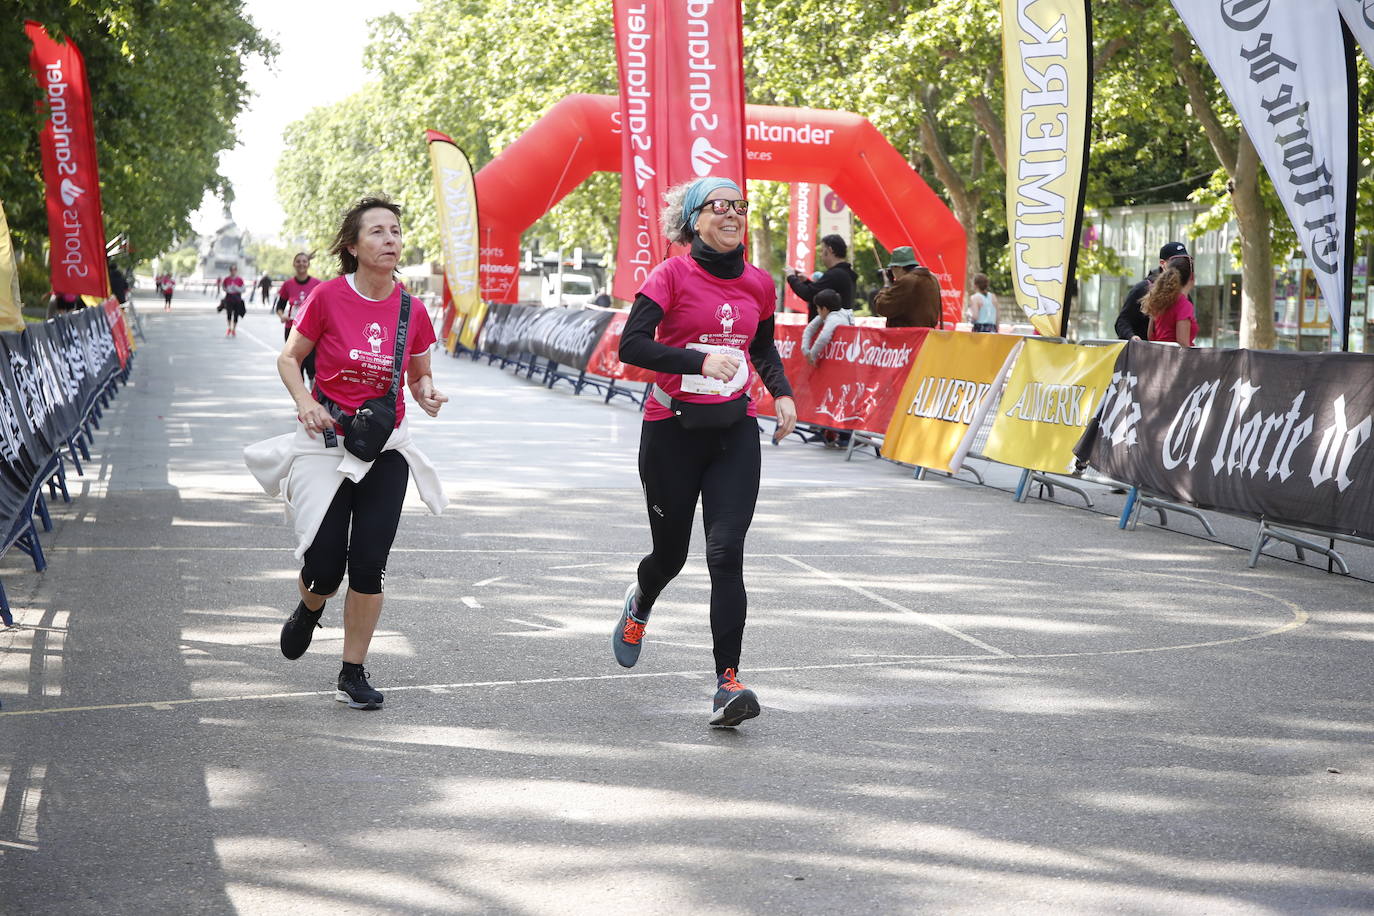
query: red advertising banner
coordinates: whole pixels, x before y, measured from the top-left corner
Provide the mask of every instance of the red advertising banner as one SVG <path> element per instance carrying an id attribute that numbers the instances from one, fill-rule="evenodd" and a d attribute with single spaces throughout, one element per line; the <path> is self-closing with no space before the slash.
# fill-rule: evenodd
<path id="1" fill-rule="evenodd" d="M 667 187 L 707 175 L 729 179 L 745 189 L 745 152 L 744 133 L 745 105 L 741 0 L 670 0 L 664 33 L 673 39 L 667 43 L 668 57 L 665 85 L 674 91 L 664 93 L 664 123 L 669 127 Z"/>
<path id="2" fill-rule="evenodd" d="M 129 335 L 119 301 L 111 295 L 100 304 L 106 315 L 121 368 L 127 368 L 128 363 L 131 352 L 129 340 Z"/>
<path id="3" fill-rule="evenodd" d="M 602 335 L 588 362 L 586 371 L 599 376 L 636 382 L 648 382 L 654 379 L 654 372 L 621 362 L 618 356 L 618 349 L 628 315 L 627 311 L 617 311 L 612 318 Z"/>
<path id="4" fill-rule="evenodd" d="M 908 375 L 930 328 L 838 327 L 816 365 L 811 367 L 802 354 L 803 324 L 776 325 L 775 341 L 794 392 L 799 422 L 840 429 L 884 432 Z M 773 400 L 758 381 L 751 395 L 759 402 L 759 415 L 774 416 Z"/>
<path id="5" fill-rule="evenodd" d="M 809 280 L 815 269 L 816 238 L 814 230 L 817 222 L 816 202 L 818 195 L 818 185 L 805 182 L 791 184 L 790 197 L 789 236 L 785 255 L 787 267 L 794 268 Z M 789 310 L 803 313 L 808 312 L 808 304 L 793 292 L 790 286 L 786 286 L 783 305 Z"/>
<path id="6" fill-rule="evenodd" d="M 668 56 L 663 38 L 666 22 L 666 0 L 614 0 L 614 18 L 620 90 L 621 202 L 616 268 L 612 291 L 615 298 L 631 301 L 652 270 L 664 256 L 667 246 L 659 227 L 659 214 L 668 171 L 668 137 L 662 127 L 660 90 L 668 85 L 664 72 Z"/>
<path id="7" fill-rule="evenodd" d="M 50 270 L 53 291 L 104 298 L 109 295 L 105 239 L 90 92 L 83 58 L 75 44 L 54 42 L 39 23 L 29 20 L 24 27 L 34 46 L 29 61 L 44 97 L 40 104 L 49 116 L 40 135 L 50 240 Z"/>

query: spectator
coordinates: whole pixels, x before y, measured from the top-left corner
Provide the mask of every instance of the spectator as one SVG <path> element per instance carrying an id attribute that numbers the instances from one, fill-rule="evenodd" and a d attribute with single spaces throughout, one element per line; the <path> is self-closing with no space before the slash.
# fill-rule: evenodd
<path id="1" fill-rule="evenodd" d="M 972 330 L 976 332 L 993 333 L 998 331 L 997 308 L 989 292 L 990 286 L 988 277 L 982 273 L 977 273 L 973 279 L 975 292 L 970 295 L 970 307 Z"/>
<path id="2" fill-rule="evenodd" d="M 847 244 L 843 238 L 835 233 L 821 238 L 821 263 L 826 268 L 819 278 L 809 280 L 803 277 L 795 267 L 788 267 L 787 283 L 795 294 L 808 303 L 808 318 L 813 319 L 818 315 L 814 297 L 822 289 L 831 289 L 837 292 L 841 301 L 841 309 L 852 310 L 854 303 L 857 275 L 847 260 Z"/>
<path id="3" fill-rule="evenodd" d="M 66 314 L 83 307 L 79 296 L 75 294 L 51 292 L 46 318 L 51 319 Z"/>
<path id="4" fill-rule="evenodd" d="M 930 270 L 918 264 L 911 247 L 903 246 L 893 250 L 888 267 L 883 271 L 884 285 L 875 295 L 872 306 L 874 314 L 885 317 L 888 327 L 938 327 L 942 324 L 940 287 Z"/>
<path id="5" fill-rule="evenodd" d="M 1160 250 L 1158 266 L 1128 291 L 1114 326 L 1119 339 L 1127 340 L 1135 338 L 1148 339 L 1149 318 L 1143 313 L 1141 303 L 1153 282 L 1171 258 L 1188 255 L 1186 247 L 1182 242 L 1173 241 L 1165 244 Z"/>
<path id="6" fill-rule="evenodd" d="M 818 313 L 816 318 L 812 319 L 803 331 L 802 344 L 803 354 L 809 364 L 815 366 L 819 363 L 837 327 L 854 324 L 852 309 L 843 308 L 839 293 L 832 289 L 822 289 L 815 294 L 814 303 Z"/>
<path id="7" fill-rule="evenodd" d="M 273 282 L 269 274 L 264 273 L 258 284 L 260 295 L 260 301 L 265 305 L 270 304 L 270 296 Z"/>
<path id="8" fill-rule="evenodd" d="M 1192 260 L 1188 255 L 1178 255 L 1169 259 L 1161 269 L 1141 304 L 1142 312 L 1149 317 L 1148 339 L 1152 341 L 1174 342 L 1183 347 L 1193 347 L 1198 327 L 1193 304 L 1187 295 L 1193 288 L 1194 278 Z"/>

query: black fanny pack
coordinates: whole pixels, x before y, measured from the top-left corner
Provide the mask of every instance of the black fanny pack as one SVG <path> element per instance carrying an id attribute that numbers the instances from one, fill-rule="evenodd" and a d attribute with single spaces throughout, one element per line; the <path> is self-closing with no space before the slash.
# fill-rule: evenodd
<path id="1" fill-rule="evenodd" d="M 392 381 L 386 394 L 366 400 L 353 415 L 348 415 L 334 402 L 316 389 L 312 394 L 345 430 L 343 447 L 358 460 L 370 462 L 379 457 L 396 426 L 396 404 L 408 326 L 410 299 L 409 294 L 402 290 L 400 314 L 397 326 Z"/>
<path id="2" fill-rule="evenodd" d="M 683 401 L 672 397 L 656 383 L 652 389 L 652 395 L 656 401 L 671 410 L 683 428 L 688 430 L 728 428 L 747 416 L 749 400 L 747 393 L 742 393 L 736 398 L 729 401 L 704 403 Z"/>

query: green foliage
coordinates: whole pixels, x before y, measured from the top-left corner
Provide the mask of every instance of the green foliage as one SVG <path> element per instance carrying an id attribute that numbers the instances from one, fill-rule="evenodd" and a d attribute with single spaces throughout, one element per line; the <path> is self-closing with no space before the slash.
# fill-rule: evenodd
<path id="1" fill-rule="evenodd" d="M 85 57 L 92 92 L 107 238 L 126 233 L 136 259 L 150 256 L 190 233 L 189 219 L 208 190 L 232 194 L 218 170 L 218 153 L 234 146 L 233 122 L 250 98 L 243 74 L 248 58 L 271 59 L 276 51 L 243 13 L 242 0 L 11 0 L 5 28 L 0 30 L 0 97 L 9 103 L 0 107 L 0 199 L 4 199 L 16 246 L 40 261 L 47 234 L 38 134 L 42 121 L 33 106 L 40 96 L 28 64 L 31 45 L 19 25 L 26 17 L 43 23 L 51 35 L 69 35 Z"/>

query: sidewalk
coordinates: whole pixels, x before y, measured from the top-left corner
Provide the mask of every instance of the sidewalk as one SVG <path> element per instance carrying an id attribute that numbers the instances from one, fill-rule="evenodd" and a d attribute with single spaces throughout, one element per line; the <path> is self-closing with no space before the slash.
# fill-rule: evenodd
<path id="1" fill-rule="evenodd" d="M 0 634 L 0 910 L 28 913 L 1108 913 L 1362 912 L 1374 908 L 1374 695 L 1368 658 L 1374 627 L 1369 584 L 1272 558 L 1249 571 L 1243 549 L 1153 528 L 1119 532 L 1114 518 L 945 479 L 917 480 L 893 465 L 791 442 L 764 450 L 765 480 L 745 562 L 751 602 L 742 678 L 759 692 L 764 714 L 735 732 L 706 727 L 712 685 L 702 544 L 657 606 L 640 666 L 618 669 L 607 645 L 624 587 L 648 541 L 635 463 L 640 417 L 631 407 L 546 389 L 485 364 L 435 354 L 436 383 L 454 398 L 438 420 L 415 416 L 416 437 L 439 467 L 453 505 L 431 518 L 411 494 L 388 572 L 386 609 L 368 664 L 387 708 L 362 714 L 332 700 L 341 634 L 339 602 L 331 602 L 308 655 L 294 663 L 280 657 L 276 633 L 295 601 L 290 539 L 279 504 L 258 491 L 239 458 L 243 444 L 290 429 L 292 410 L 274 371 L 281 326 L 256 302 L 231 341 L 209 298 L 179 295 L 169 315 L 151 297 L 138 302 L 148 340 L 99 434 L 86 478 L 70 477 L 75 502 L 55 507 L 46 574 L 12 551 L 0 566 L 21 629 Z"/>

